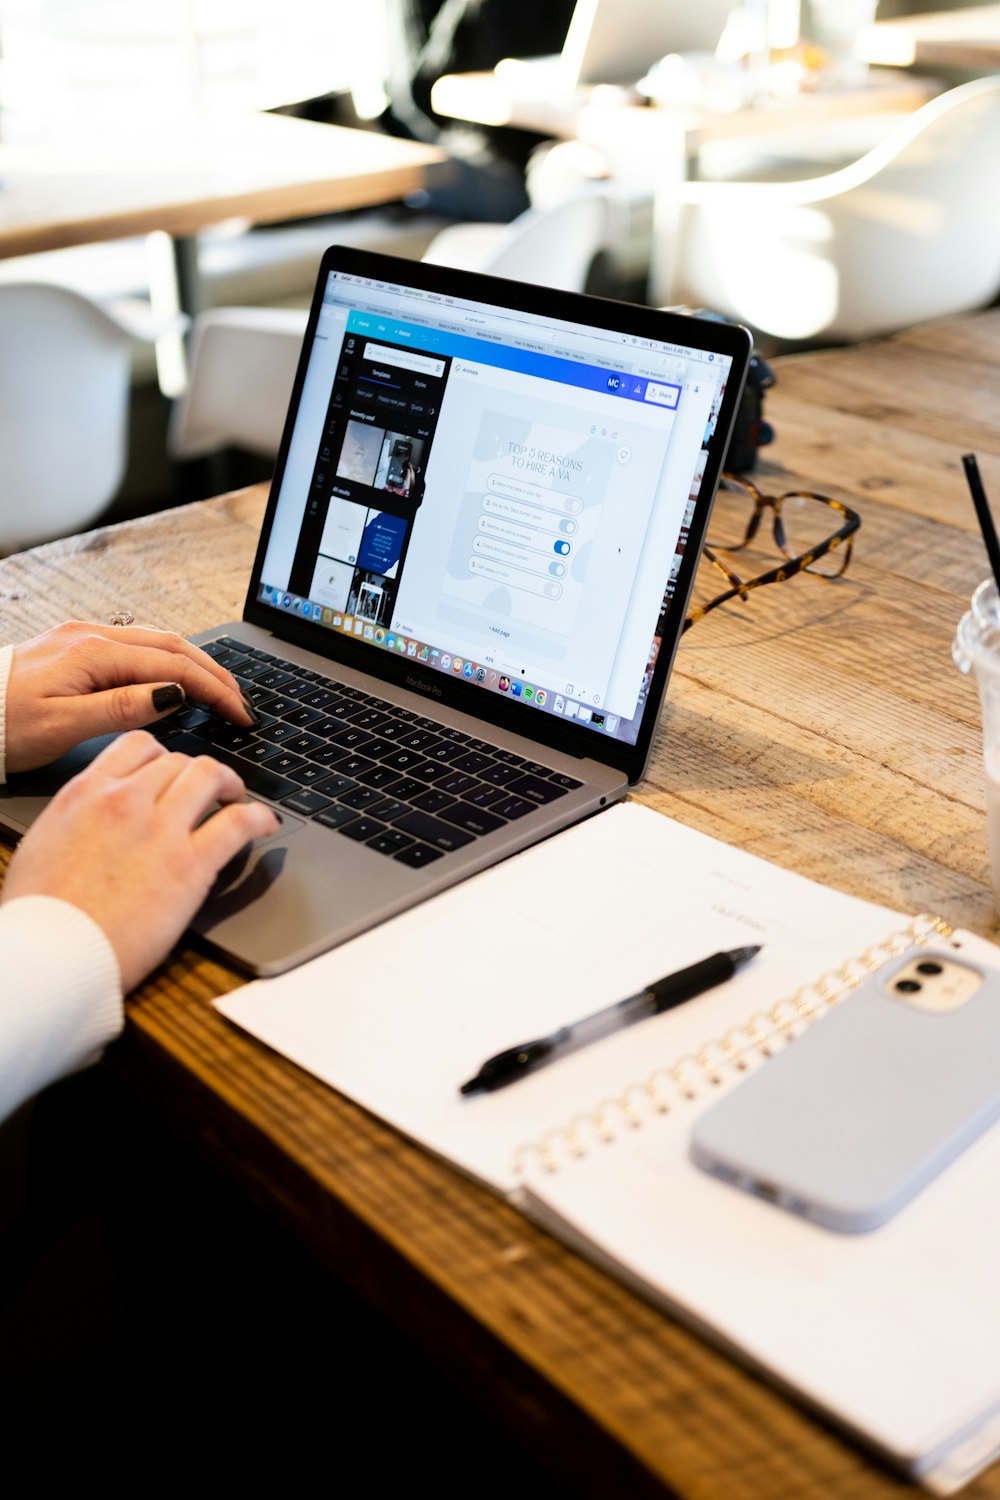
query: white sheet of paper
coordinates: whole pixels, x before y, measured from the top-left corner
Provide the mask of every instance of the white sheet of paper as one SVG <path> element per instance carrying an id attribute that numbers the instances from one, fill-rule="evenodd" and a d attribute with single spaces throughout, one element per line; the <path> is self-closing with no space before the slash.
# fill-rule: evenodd
<path id="1" fill-rule="evenodd" d="M 256 981 L 216 1001 L 218 1010 L 256 1037 L 459 1167 L 504 1193 L 516 1186 L 515 1151 L 623 1089 L 798 990 L 903 925 L 898 914 L 819 885 L 696 832 L 638 804 L 624 803 L 568 830 L 279 978 Z M 459 1096 L 459 1088 L 491 1054 L 551 1031 L 642 989 L 647 983 L 716 951 L 755 942 L 763 951 L 735 978 L 694 1000 L 583 1049 L 492 1095 Z"/>

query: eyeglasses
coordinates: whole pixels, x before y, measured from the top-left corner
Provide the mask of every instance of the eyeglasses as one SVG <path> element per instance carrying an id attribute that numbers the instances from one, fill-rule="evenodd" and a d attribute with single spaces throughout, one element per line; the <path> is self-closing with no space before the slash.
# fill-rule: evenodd
<path id="1" fill-rule="evenodd" d="M 710 527 L 712 534 L 702 548 L 704 557 L 728 580 L 730 587 L 690 612 L 684 624 L 684 631 L 716 607 L 736 597 L 746 600 L 750 590 L 807 572 L 830 581 L 844 574 L 852 556 L 853 534 L 860 528 L 861 516 L 841 502 L 812 491 L 793 491 L 777 496 L 764 495 L 751 481 L 726 474 L 723 478 Z M 787 559 L 783 563 L 744 580 L 717 553 L 742 551 L 754 541 L 766 510 L 773 513 L 772 528 L 774 542 Z M 752 500 L 754 506 L 748 520 L 737 496 Z M 843 523 L 831 534 L 828 529 L 833 517 L 843 517 Z M 722 491 L 733 493 L 734 501 L 726 501 Z"/>

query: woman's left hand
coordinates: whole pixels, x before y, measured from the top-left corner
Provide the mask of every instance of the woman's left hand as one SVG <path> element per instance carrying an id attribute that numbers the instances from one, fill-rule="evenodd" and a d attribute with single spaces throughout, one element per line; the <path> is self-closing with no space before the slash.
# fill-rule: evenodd
<path id="1" fill-rule="evenodd" d="M 246 800 L 243 783 L 234 771 L 205 755 L 193 758 L 172 752 L 144 732 L 125 734 L 106 747 L 91 764 L 60 789 L 23 838 L 10 863 L 2 892 L 2 901 L 35 895 L 51 896 L 79 907 L 102 928 L 116 954 L 124 991 L 129 992 L 167 954 L 206 897 L 218 870 L 252 840 L 273 835 L 279 825 L 274 812 L 263 803 Z"/>

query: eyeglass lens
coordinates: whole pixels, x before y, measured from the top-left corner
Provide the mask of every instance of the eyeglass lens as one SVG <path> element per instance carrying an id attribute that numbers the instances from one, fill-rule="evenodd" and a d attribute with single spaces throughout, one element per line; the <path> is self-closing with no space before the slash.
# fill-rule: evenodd
<path id="1" fill-rule="evenodd" d="M 825 541 L 839 529 L 843 519 L 838 512 L 824 501 L 807 494 L 787 494 L 773 503 L 764 499 L 758 504 L 753 491 L 746 487 L 727 484 L 719 489 L 709 528 L 708 544 L 716 550 L 740 551 L 752 545 L 753 553 L 773 555 L 775 551 L 790 557 L 800 557 Z M 843 568 L 846 554 L 839 547 L 808 563 L 808 571 L 831 577 L 839 575 Z"/>

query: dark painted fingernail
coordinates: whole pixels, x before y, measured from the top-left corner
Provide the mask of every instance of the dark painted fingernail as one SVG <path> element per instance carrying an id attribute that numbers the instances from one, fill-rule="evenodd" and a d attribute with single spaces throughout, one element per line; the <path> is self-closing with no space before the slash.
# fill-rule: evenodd
<path id="1" fill-rule="evenodd" d="M 252 725 L 258 725 L 260 721 L 259 717 L 254 707 L 241 692 L 241 700 L 245 710 L 249 717 Z"/>
<path id="2" fill-rule="evenodd" d="M 153 689 L 151 697 L 154 711 L 160 713 L 177 708 L 185 702 L 185 691 L 179 683 L 170 683 Z"/>

